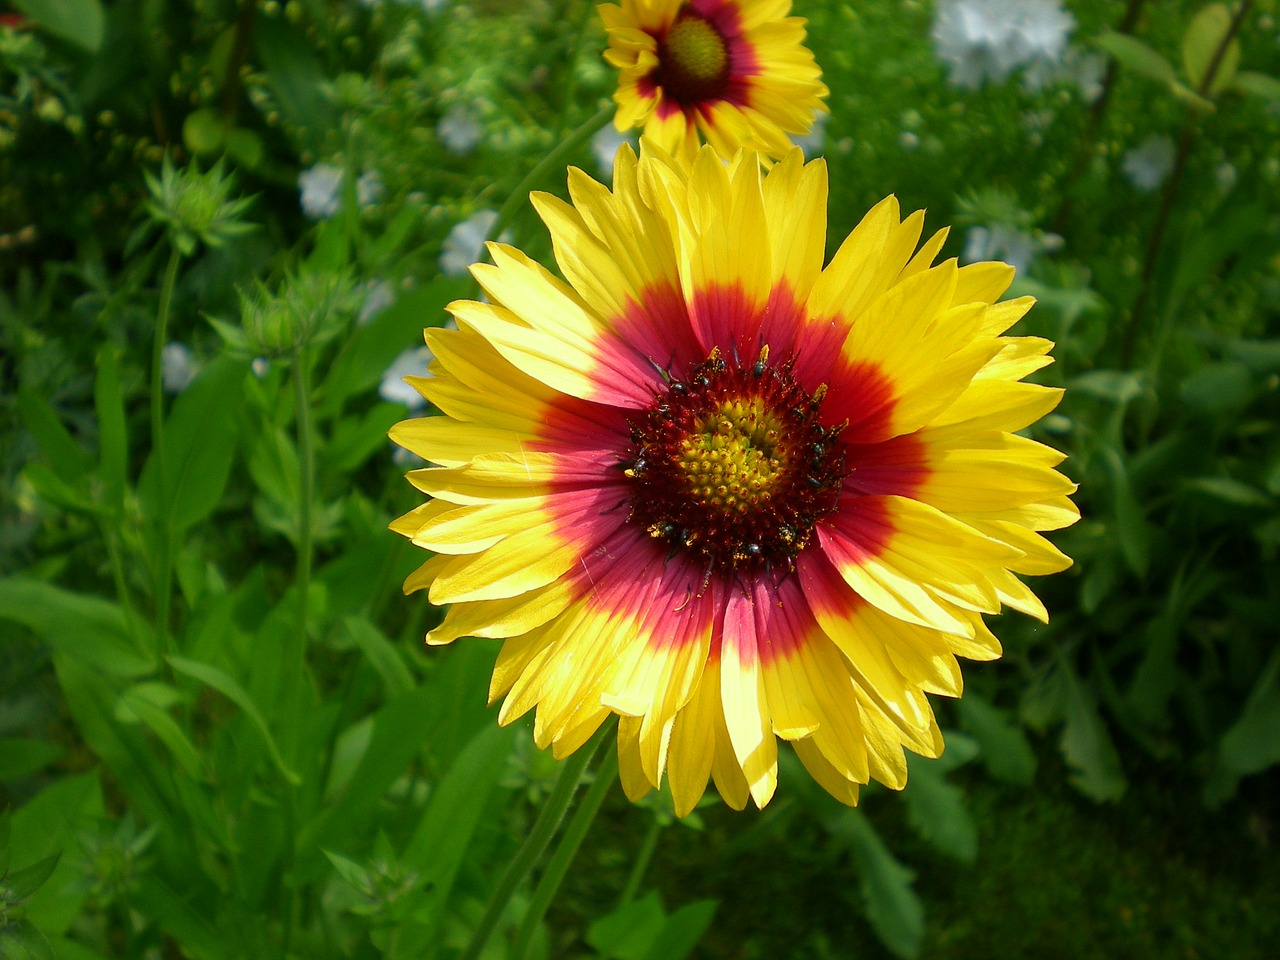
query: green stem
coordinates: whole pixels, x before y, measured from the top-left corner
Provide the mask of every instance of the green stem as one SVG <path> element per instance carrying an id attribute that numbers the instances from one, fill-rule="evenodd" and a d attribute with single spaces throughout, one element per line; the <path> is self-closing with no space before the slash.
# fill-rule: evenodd
<path id="1" fill-rule="evenodd" d="M 300 480 L 300 501 L 298 515 L 297 563 L 294 590 L 297 607 L 297 627 L 286 641 L 283 668 L 283 707 L 282 726 L 285 755 L 291 767 L 296 767 L 300 749 L 300 731 L 308 630 L 308 604 L 312 565 L 312 504 L 314 493 L 313 428 L 310 403 L 308 351 L 303 347 L 295 351 L 292 358 Z M 296 786 L 285 783 L 283 805 L 286 824 L 287 847 L 282 875 L 282 927 L 283 955 L 289 956 L 297 907 L 297 887 L 293 869 L 297 860 Z"/>
<path id="2" fill-rule="evenodd" d="M 312 506 L 314 497 L 315 474 L 312 415 L 310 405 L 309 368 L 307 351 L 304 346 L 294 353 L 292 366 L 295 395 L 300 493 L 295 590 L 297 601 L 297 628 L 288 647 L 285 663 L 285 723 L 286 741 L 289 751 L 286 755 L 291 763 L 297 759 L 299 725 L 296 721 L 300 714 L 308 628 L 308 600 L 313 558 Z"/>
<path id="3" fill-rule="evenodd" d="M 618 764 L 616 751 L 610 751 L 594 774 L 594 780 L 562 836 L 554 853 L 537 885 L 524 917 L 510 956 L 510 960 L 524 960 L 528 952 L 531 942 L 595 818 L 604 799 L 617 777 Z"/>
<path id="4" fill-rule="evenodd" d="M 1196 131 L 1194 124 L 1188 123 L 1184 129 L 1178 145 L 1173 169 L 1168 178 L 1155 224 L 1150 236 L 1137 291 L 1127 324 L 1124 329 L 1121 350 L 1122 369 L 1131 369 L 1140 330 L 1144 326 L 1147 307 L 1170 219 L 1195 139 Z M 1196 92 L 1202 97 L 1207 98 L 1227 50 L 1237 34 L 1254 0 L 1243 0 L 1213 55 Z"/>
<path id="5" fill-rule="evenodd" d="M 182 256 L 176 246 L 172 246 L 161 287 L 153 349 L 150 404 L 151 456 L 155 463 L 159 499 L 158 516 L 154 518 L 158 553 L 153 571 L 158 654 L 163 659 L 169 652 L 169 621 L 171 601 L 172 549 L 169 521 L 170 497 L 164 454 L 163 429 L 164 424 L 163 353 L 167 338 L 167 330 L 180 261 Z"/>
<path id="6" fill-rule="evenodd" d="M 502 206 L 489 233 L 489 238 L 497 238 L 511 221 L 520 205 L 525 202 L 531 189 L 543 181 L 550 171 L 564 166 L 566 158 L 608 123 L 617 108 L 611 103 L 604 107 L 573 131 L 544 157 L 520 182 Z"/>
<path id="7" fill-rule="evenodd" d="M 655 815 L 651 823 L 640 850 L 637 855 L 623 891 L 619 899 L 619 908 L 623 907 L 633 901 L 654 854 L 663 825 Z"/>
<path id="8" fill-rule="evenodd" d="M 544 852 L 565 814 L 584 771 L 614 725 L 604 724 L 591 741 L 564 761 L 559 777 L 536 822 L 508 866 L 492 896 L 484 914 L 461 960 L 477 960 L 505 912 L 515 892 L 525 880 Z"/>

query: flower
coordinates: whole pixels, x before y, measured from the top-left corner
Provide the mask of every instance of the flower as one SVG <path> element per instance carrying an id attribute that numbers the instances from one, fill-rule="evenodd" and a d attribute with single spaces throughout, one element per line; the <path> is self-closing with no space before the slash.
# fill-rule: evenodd
<path id="1" fill-rule="evenodd" d="M 471 264 L 475 262 L 483 252 L 485 243 L 497 220 L 497 211 L 481 210 L 455 225 L 443 241 L 439 264 L 441 271 L 448 276 L 461 276 L 466 274 Z"/>
<path id="2" fill-rule="evenodd" d="M 342 200 L 343 170 L 331 164 L 319 163 L 312 167 L 300 172 L 298 178 L 300 193 L 300 206 L 307 217 L 314 220 L 325 220 L 334 216 L 340 208 Z M 385 189 L 377 171 L 365 171 L 357 178 L 356 185 L 357 204 L 363 208 L 379 202 Z"/>
<path id="3" fill-rule="evenodd" d="M 483 138 L 484 131 L 473 110 L 462 104 L 456 104 L 438 121 L 436 129 L 437 135 L 449 151 L 458 155 L 466 155 L 474 151 Z"/>
<path id="4" fill-rule="evenodd" d="M 939 0 L 932 30 L 935 53 L 949 67 L 949 80 L 953 85 L 976 89 L 987 79 L 1002 81 L 1016 68 L 1042 60 L 1057 61 L 1061 56 L 1076 22 L 1055 0 Z"/>
<path id="5" fill-rule="evenodd" d="M 811 52 L 803 46 L 806 20 L 788 16 L 791 0 L 622 0 L 621 5 L 605 4 L 598 6 L 610 40 L 605 59 L 620 71 L 615 125 L 619 132 L 639 126 L 665 150 L 691 163 L 700 136 L 726 156 L 745 146 L 776 160 L 790 149 L 788 134 L 804 134 L 809 130 L 827 92 Z"/>
<path id="6" fill-rule="evenodd" d="M 383 374 L 379 387 L 379 396 L 387 402 L 403 405 L 411 412 L 422 409 L 426 402 L 422 394 L 405 381 L 406 377 L 422 374 L 434 357 L 431 350 L 425 346 L 407 349 L 397 356 Z"/>
<path id="7" fill-rule="evenodd" d="M 340 205 L 340 192 L 343 176 L 342 170 L 332 165 L 320 163 L 299 173 L 298 178 L 301 208 L 307 217 L 314 220 L 329 219 L 337 213 Z"/>
<path id="8" fill-rule="evenodd" d="M 170 395 L 177 395 L 186 389 L 198 372 L 199 366 L 190 347 L 176 340 L 165 345 L 162 351 L 161 358 L 162 386 L 165 392 Z"/>
<path id="9" fill-rule="evenodd" d="M 1141 144 L 1125 153 L 1122 162 L 1123 173 L 1140 192 L 1152 192 L 1162 184 L 1173 168 L 1176 149 L 1171 137 L 1161 134 L 1151 134 Z"/>
<path id="10" fill-rule="evenodd" d="M 636 141 L 632 133 L 619 131 L 612 127 L 607 126 L 602 128 L 593 135 L 591 142 L 591 150 L 599 171 L 604 179 L 611 179 L 614 161 L 618 149 L 624 142 L 629 144 L 634 152 Z"/>
<path id="11" fill-rule="evenodd" d="M 1056 406 L 1061 391 L 1018 381 L 1047 362 L 1048 340 L 1001 335 L 1032 306 L 1030 297 L 998 303 L 1014 272 L 1004 263 L 931 265 L 946 236 L 939 231 L 915 253 L 924 215 L 901 218 L 892 196 L 871 210 L 825 268 L 827 166 L 794 150 L 765 175 L 752 152 L 726 160 L 706 146 L 689 169 L 644 139 L 639 159 L 625 147 L 616 156 L 613 191 L 570 169 L 570 204 L 541 193 L 532 200 L 549 229 L 563 281 L 509 245 L 489 244 L 493 262 L 472 268 L 490 302 L 451 303 L 458 330 L 427 330 L 432 376 L 410 380 L 444 415 L 406 420 L 391 438 L 436 465 L 407 475 L 431 500 L 392 523 L 393 529 L 435 553 L 404 584 L 451 608 L 426 641 L 440 645 L 465 636 L 503 639 L 489 692 L 504 724 L 536 707 L 535 740 L 561 758 L 581 746 L 610 714 L 617 714 L 621 780 L 634 800 L 668 777 L 678 816 L 691 811 L 711 778 L 730 806 L 768 803 L 777 781 L 777 737 L 788 741 L 819 784 L 848 804 L 871 777 L 898 789 L 907 779 L 903 748 L 936 757 L 944 744 L 926 694 L 960 695 L 962 678 L 954 658 L 995 659 L 1001 647 L 981 618 L 1006 606 L 1046 619 L 1045 608 L 1014 574 L 1044 574 L 1071 562 L 1036 532 L 1066 526 L 1078 518 L 1057 451 L 1015 434 Z"/>

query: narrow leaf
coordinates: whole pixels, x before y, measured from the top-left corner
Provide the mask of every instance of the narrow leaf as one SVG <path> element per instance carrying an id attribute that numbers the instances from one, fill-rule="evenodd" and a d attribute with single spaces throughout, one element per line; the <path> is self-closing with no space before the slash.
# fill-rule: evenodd
<path id="1" fill-rule="evenodd" d="M 302 780 L 286 763 L 262 715 L 245 690 L 228 674 L 216 667 L 177 656 L 169 656 L 168 661 L 176 671 L 199 681 L 221 693 L 238 706 L 250 720 L 261 736 L 270 758 L 280 773 L 290 783 L 297 786 Z"/>

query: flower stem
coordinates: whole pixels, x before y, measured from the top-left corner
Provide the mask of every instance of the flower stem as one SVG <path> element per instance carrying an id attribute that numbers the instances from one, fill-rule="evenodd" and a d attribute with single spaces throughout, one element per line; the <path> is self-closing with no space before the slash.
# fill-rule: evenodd
<path id="1" fill-rule="evenodd" d="M 1061 190 L 1063 198 L 1052 231 L 1059 234 L 1064 233 L 1071 219 L 1075 192 L 1073 188 L 1083 175 L 1096 146 L 1097 138 L 1109 105 L 1118 70 L 1118 62 L 1112 57 L 1107 62 L 1099 96 L 1092 106 L 1075 160 Z M 1147 0 L 1130 0 L 1116 32 L 1123 35 L 1131 34 L 1137 23 L 1142 7 Z"/>
<path id="2" fill-rule="evenodd" d="M 1188 123 L 1179 140 L 1174 166 L 1166 184 L 1157 218 L 1150 237 L 1137 292 L 1123 336 L 1121 351 L 1122 369 L 1131 368 L 1139 332 L 1144 325 L 1146 311 L 1167 228 L 1195 138 L 1195 125 Z M 1243 0 L 1215 52 L 1196 91 L 1201 97 L 1207 97 L 1227 50 L 1237 34 L 1254 0 Z"/>
<path id="3" fill-rule="evenodd" d="M 535 890 L 520 927 L 509 960 L 524 960 L 533 938 L 579 849 L 604 799 L 617 777 L 618 765 L 616 752 L 610 751 L 595 772 L 593 782 L 566 829 Z"/>
<path id="4" fill-rule="evenodd" d="M 618 904 L 619 908 L 624 907 L 634 900 L 644 876 L 655 852 L 657 844 L 663 825 L 656 815 L 652 820 L 639 852 L 636 857 L 622 893 Z"/>
<path id="5" fill-rule="evenodd" d="M 295 390 L 295 411 L 299 457 L 300 500 L 298 514 L 297 562 L 294 589 L 297 606 L 297 626 L 285 643 L 283 670 L 283 707 L 282 726 L 285 755 L 291 767 L 296 767 L 299 752 L 302 711 L 301 703 L 306 660 L 308 628 L 308 604 L 312 564 L 312 522 L 311 513 L 314 488 L 314 462 L 307 350 L 303 346 L 293 353 L 292 371 Z M 285 782 L 283 802 L 287 842 L 282 880 L 283 953 L 287 956 L 290 950 L 297 904 L 297 882 L 293 872 L 297 856 L 296 785 Z"/>
<path id="6" fill-rule="evenodd" d="M 559 777 L 536 822 L 508 866 L 492 896 L 484 914 L 461 960 L 477 960 L 506 910 L 513 895 L 529 874 L 548 845 L 565 814 L 584 771 L 614 725 L 604 724 L 589 743 L 564 761 Z"/>
<path id="7" fill-rule="evenodd" d="M 172 246 L 162 282 L 153 347 L 150 398 L 151 455 L 155 463 L 159 502 L 157 506 L 158 514 L 154 519 L 158 553 L 153 571 L 155 611 L 158 654 L 162 660 L 168 653 L 172 571 L 172 550 L 169 512 L 170 502 L 164 455 L 163 353 L 167 338 L 167 329 L 179 266 L 182 256 L 176 246 Z"/>
<path id="8" fill-rule="evenodd" d="M 599 110 L 571 133 L 545 156 L 520 182 L 500 208 L 489 234 L 489 238 L 498 238 L 509 223 L 520 205 L 525 202 L 531 189 L 543 181 L 550 171 L 564 166 L 565 159 L 587 141 L 609 121 L 616 108 L 611 102 Z"/>

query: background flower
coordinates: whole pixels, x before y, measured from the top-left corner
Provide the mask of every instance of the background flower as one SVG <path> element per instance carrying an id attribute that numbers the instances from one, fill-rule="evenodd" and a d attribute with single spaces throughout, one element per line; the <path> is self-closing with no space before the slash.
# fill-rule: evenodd
<path id="1" fill-rule="evenodd" d="M 665 149 L 690 162 L 701 138 L 727 155 L 743 145 L 776 159 L 792 146 L 787 135 L 807 133 L 828 92 L 812 54 L 804 46 L 804 19 L 787 16 L 791 3 L 768 0 L 623 0 L 622 5 L 602 4 L 599 8 L 610 39 L 605 59 L 620 71 L 615 99 L 619 108 L 614 122 L 619 131 L 638 126 Z"/>
<path id="2" fill-rule="evenodd" d="M 1064 52 L 1068 37 L 1075 24 L 1074 18 L 1055 0 L 939 0 L 932 29 L 936 55 L 948 66 L 950 82 L 954 85 L 977 89 L 987 80 L 1002 81 L 1015 69 L 1039 61 L 1056 62 Z"/>
<path id="3" fill-rule="evenodd" d="M 1129 150 L 1124 154 L 1121 165 L 1126 178 L 1141 192 L 1152 192 L 1160 186 L 1172 170 L 1175 157 L 1175 144 L 1170 136 L 1163 134 L 1151 134 L 1139 145 Z"/>

